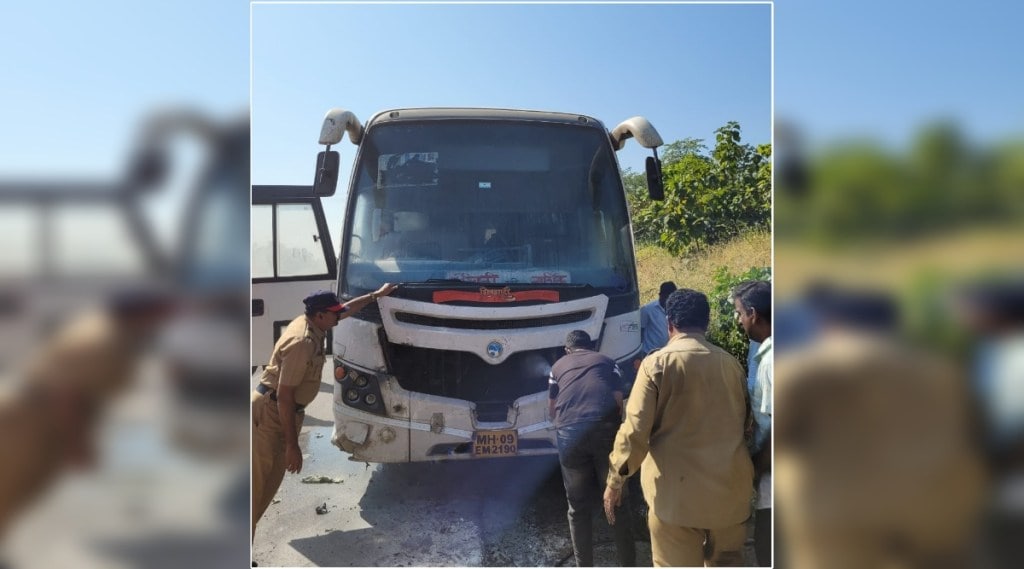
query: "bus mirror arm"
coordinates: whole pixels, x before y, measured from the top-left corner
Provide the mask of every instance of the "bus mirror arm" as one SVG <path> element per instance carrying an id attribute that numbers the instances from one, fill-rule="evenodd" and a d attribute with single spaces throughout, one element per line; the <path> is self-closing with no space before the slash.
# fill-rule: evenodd
<path id="1" fill-rule="evenodd" d="M 664 143 L 660 135 L 649 121 L 640 115 L 623 121 L 610 132 L 610 137 L 615 150 L 620 150 L 625 146 L 625 141 L 631 138 L 635 138 L 642 147 L 655 149 Z"/>
<path id="2" fill-rule="evenodd" d="M 358 119 L 352 112 L 338 108 L 332 108 L 326 114 L 323 120 L 319 141 L 320 144 L 329 146 L 340 142 L 345 132 L 348 132 L 350 141 L 355 145 L 359 145 L 364 132 L 364 128 Z"/>
<path id="3" fill-rule="evenodd" d="M 335 195 L 340 167 L 340 156 L 337 151 L 332 151 L 331 146 L 340 142 L 343 136 L 347 132 L 353 145 L 359 145 L 365 129 L 358 119 L 352 112 L 338 108 L 332 108 L 326 114 L 323 120 L 319 141 L 320 144 L 326 145 L 326 149 L 318 154 L 316 172 L 313 187 L 314 195 L 321 197 L 329 197 Z"/>

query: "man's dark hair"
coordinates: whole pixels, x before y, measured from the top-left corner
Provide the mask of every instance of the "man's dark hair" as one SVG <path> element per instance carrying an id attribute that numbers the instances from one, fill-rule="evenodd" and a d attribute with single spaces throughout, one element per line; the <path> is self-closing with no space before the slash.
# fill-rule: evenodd
<path id="1" fill-rule="evenodd" d="M 666 281 L 661 284 L 659 290 L 659 298 L 665 299 L 673 292 L 677 290 L 677 287 L 675 283 L 671 281 Z"/>
<path id="2" fill-rule="evenodd" d="M 709 324 L 710 314 L 710 309 L 707 297 L 704 293 L 690 289 L 678 289 L 669 296 L 665 308 L 669 323 L 676 329 L 693 328 L 706 330 Z"/>
<path id="3" fill-rule="evenodd" d="M 569 349 L 577 349 L 581 348 L 588 349 L 593 349 L 593 342 L 587 332 L 583 330 L 572 330 L 567 335 L 565 342 L 565 347 Z"/>
<path id="4" fill-rule="evenodd" d="M 771 323 L 771 286 L 769 282 L 756 280 L 742 282 L 733 289 L 732 293 L 732 297 L 739 300 L 742 306 L 746 308 L 755 310 L 758 316 Z"/>
<path id="5" fill-rule="evenodd" d="M 176 296 L 170 291 L 163 287 L 155 286 L 140 286 L 136 287 L 127 287 L 114 291 L 106 300 L 106 310 L 116 318 L 122 318 L 126 319 L 154 314 L 169 309 L 175 305 Z"/>
<path id="6" fill-rule="evenodd" d="M 897 329 L 900 317 L 899 306 L 889 293 L 875 290 L 861 290 L 843 289 L 819 283 L 815 285 L 807 296 L 807 301 L 813 311 L 822 319 L 832 324 L 846 328 L 873 331 L 889 331 Z"/>
<path id="7" fill-rule="evenodd" d="M 975 310 L 984 313 L 995 321 L 1012 328 L 1019 328 L 1024 326 L 1024 277 L 1019 277 L 1011 280 L 986 282 L 986 281 L 970 283 L 959 291 L 959 297 Z"/>

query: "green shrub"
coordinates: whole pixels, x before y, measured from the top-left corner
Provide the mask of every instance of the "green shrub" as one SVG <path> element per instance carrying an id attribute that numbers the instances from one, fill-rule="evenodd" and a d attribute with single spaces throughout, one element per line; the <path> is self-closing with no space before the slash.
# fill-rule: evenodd
<path id="1" fill-rule="evenodd" d="M 670 144 L 664 149 L 663 174 L 666 198 L 662 201 L 651 201 L 646 198 L 645 181 L 641 174 L 627 170 L 623 175 L 636 238 L 641 243 L 656 244 L 677 255 L 727 241 L 749 231 L 764 231 L 770 229 L 771 213 L 771 144 L 763 144 L 756 147 L 741 142 L 740 125 L 734 121 L 716 130 L 716 146 L 709 151 L 700 139 L 687 139 Z"/>
<path id="2" fill-rule="evenodd" d="M 746 370 L 749 341 L 739 324 L 734 317 L 734 306 L 729 297 L 733 288 L 744 281 L 755 280 L 771 281 L 771 267 L 753 267 L 741 274 L 734 274 L 725 267 L 720 267 L 714 274 L 714 286 L 708 295 L 711 312 L 711 317 L 707 337 L 710 341 L 726 350 L 735 356 Z"/>

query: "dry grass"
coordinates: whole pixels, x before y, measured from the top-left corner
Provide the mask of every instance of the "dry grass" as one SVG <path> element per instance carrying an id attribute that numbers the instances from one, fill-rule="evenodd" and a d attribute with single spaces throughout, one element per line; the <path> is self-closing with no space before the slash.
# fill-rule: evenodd
<path id="1" fill-rule="evenodd" d="M 730 241 L 689 256 L 675 257 L 661 247 L 646 245 L 639 245 L 636 252 L 641 303 L 645 303 L 656 298 L 660 284 L 666 281 L 673 281 L 681 288 L 690 288 L 708 293 L 714 288 L 714 273 L 719 267 L 726 266 L 733 274 L 745 272 L 752 267 L 764 267 L 771 266 L 771 235 L 767 232 L 752 232 L 738 237 Z"/>
<path id="2" fill-rule="evenodd" d="M 1024 248 L 1024 229 L 994 227 L 954 231 L 915 240 L 902 240 L 890 239 L 882 242 L 857 246 L 850 244 L 841 249 L 825 249 L 800 242 L 780 241 L 776 247 L 777 268 L 775 281 L 776 289 L 785 297 L 803 290 L 810 283 L 822 281 L 843 283 L 852 287 L 884 288 L 896 290 L 923 274 L 946 279 L 968 278 L 984 274 L 999 274 L 1015 270 L 1019 272 Z"/>

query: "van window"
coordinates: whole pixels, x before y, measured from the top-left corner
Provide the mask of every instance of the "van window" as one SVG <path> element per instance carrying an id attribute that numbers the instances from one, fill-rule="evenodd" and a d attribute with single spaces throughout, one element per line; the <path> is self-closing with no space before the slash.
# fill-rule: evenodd
<path id="1" fill-rule="evenodd" d="M 252 262 L 251 269 L 253 278 L 274 278 L 274 262 L 273 219 L 272 205 L 255 205 L 251 209 L 252 232 L 251 236 Z"/>
<path id="2" fill-rule="evenodd" d="M 253 279 L 302 277 L 314 275 L 327 275 L 332 273 L 319 232 L 314 206 L 310 203 L 281 203 L 272 205 L 254 205 L 251 209 L 252 231 L 251 235 L 252 275 Z"/>

